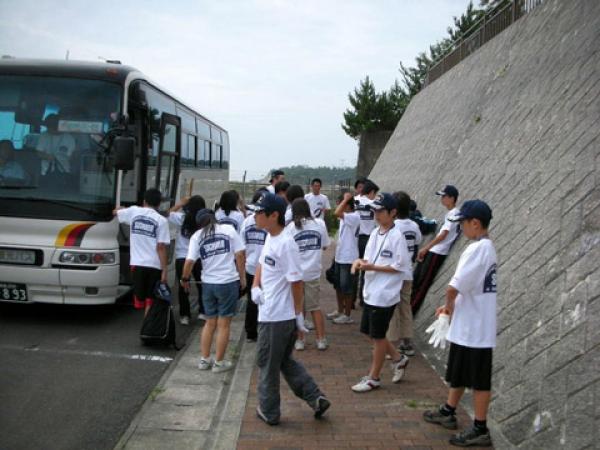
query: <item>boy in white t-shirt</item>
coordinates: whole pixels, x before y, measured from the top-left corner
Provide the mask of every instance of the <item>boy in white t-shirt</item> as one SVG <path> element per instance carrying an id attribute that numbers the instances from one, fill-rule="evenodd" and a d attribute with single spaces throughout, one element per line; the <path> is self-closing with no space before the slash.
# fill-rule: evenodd
<path id="1" fill-rule="evenodd" d="M 372 231 L 377 226 L 374 215 L 374 211 L 371 207 L 373 200 L 380 189 L 372 180 L 366 179 L 362 187 L 361 194 L 355 197 L 355 207 L 360 216 L 360 224 L 358 240 L 358 246 L 359 258 L 363 258 L 366 246 Z M 363 294 L 364 280 L 364 273 L 361 272 L 357 280 L 356 291 L 362 306 L 364 298 Z"/>
<path id="2" fill-rule="evenodd" d="M 370 337 L 373 344 L 372 361 L 369 374 L 352 387 L 353 392 L 367 392 L 381 386 L 380 374 L 387 354 L 391 355 L 393 375 L 392 382 L 397 383 L 403 379 L 409 359 L 406 355 L 401 355 L 386 337 L 390 321 L 400 299 L 400 293 L 404 279 L 411 272 L 411 260 L 404 235 L 394 224 L 394 219 L 397 209 L 397 201 L 391 194 L 383 193 L 377 196 L 372 205 L 378 225 L 372 232 L 366 247 L 364 258 L 355 260 L 352 269 L 365 272 L 364 303 L 360 331 Z"/>
<path id="3" fill-rule="evenodd" d="M 156 211 L 161 202 L 161 194 L 159 190 L 153 188 L 147 190 L 144 194 L 144 200 L 143 207 L 133 206 L 127 208 L 117 209 L 113 212 L 117 217 L 120 223 L 130 224 L 130 264 L 133 270 L 132 274 L 134 290 L 134 308 L 143 310 L 147 313 L 152 303 L 153 291 L 157 282 L 167 283 L 168 275 L 168 264 L 167 247 L 170 242 L 170 237 L 167 219 Z"/>
<path id="4" fill-rule="evenodd" d="M 284 231 L 285 202 L 282 198 L 266 192 L 255 206 L 256 225 L 269 233 L 257 266 L 252 291 L 252 300 L 259 305 L 259 324 L 257 348 L 257 364 L 259 368 L 258 385 L 258 401 L 257 416 L 270 425 L 278 425 L 280 418 L 280 374 L 281 372 L 295 395 L 304 400 L 313 409 L 315 418 L 320 418 L 331 405 L 301 363 L 295 360 L 292 355 L 298 330 L 305 332 L 303 313 L 303 288 L 300 252 L 292 237 Z"/>
<path id="5" fill-rule="evenodd" d="M 411 295 L 411 304 L 413 315 L 416 315 L 422 304 L 430 287 L 433 283 L 436 276 L 453 245 L 460 236 L 460 224 L 449 220 L 450 218 L 455 216 L 458 212 L 456 205 L 459 194 L 458 189 L 451 185 L 447 185 L 435 194 L 441 196 L 441 203 L 448 211 L 443 224 L 437 236 L 421 248 L 417 255 L 417 264 L 414 271 L 412 292 Z"/>
<path id="6" fill-rule="evenodd" d="M 322 181 L 318 178 L 314 178 L 311 182 L 311 188 L 312 192 L 305 195 L 304 198 L 308 203 L 310 207 L 311 212 L 314 218 L 324 218 L 328 210 L 332 209 L 331 208 L 329 200 L 327 196 L 321 193 Z"/>
<path id="7" fill-rule="evenodd" d="M 459 446 L 490 446 L 492 443 L 486 420 L 491 394 L 492 350 L 496 344 L 496 309 L 497 281 L 496 274 L 497 260 L 495 248 L 488 235 L 488 227 L 493 213 L 486 203 L 480 200 L 471 200 L 464 203 L 454 220 L 460 221 L 466 238 L 475 241 L 469 245 L 461 256 L 454 274 L 447 289 L 445 305 L 438 308 L 436 312 L 437 316 L 443 315 L 450 316 L 451 322 L 446 339 L 451 342 L 446 373 L 446 380 L 450 386 L 447 402 L 437 410 L 432 410 L 424 412 L 424 419 L 428 422 L 439 424 L 448 429 L 457 429 L 455 410 L 466 388 L 473 389 L 475 418 L 473 426 L 452 437 L 449 443 Z"/>

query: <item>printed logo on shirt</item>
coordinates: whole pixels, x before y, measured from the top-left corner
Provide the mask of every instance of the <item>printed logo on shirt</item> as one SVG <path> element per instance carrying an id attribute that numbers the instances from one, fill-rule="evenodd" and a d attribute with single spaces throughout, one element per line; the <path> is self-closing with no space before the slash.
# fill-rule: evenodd
<path id="1" fill-rule="evenodd" d="M 382 250 L 381 252 L 381 256 L 391 258 L 393 255 L 392 251 L 390 250 Z"/>
<path id="2" fill-rule="evenodd" d="M 205 259 L 219 255 L 225 254 L 230 252 L 230 244 L 228 236 L 224 235 L 215 234 L 203 240 L 200 244 L 200 258 Z"/>
<path id="3" fill-rule="evenodd" d="M 251 228 L 247 228 L 244 234 L 246 244 L 264 245 L 266 239 L 267 233 L 266 231 L 258 229 L 253 226 L 249 227 Z"/>
<path id="4" fill-rule="evenodd" d="M 238 230 L 238 223 L 233 219 L 228 217 L 224 217 L 217 222 L 220 224 L 231 225 L 237 232 Z"/>
<path id="5" fill-rule="evenodd" d="M 295 235 L 294 238 L 298 246 L 301 253 L 312 250 L 321 250 L 322 246 L 321 234 L 319 232 L 312 230 L 305 230 Z"/>
<path id="6" fill-rule="evenodd" d="M 497 293 L 497 283 L 496 264 L 493 264 L 488 270 L 485 277 L 484 282 L 483 293 Z"/>
<path id="7" fill-rule="evenodd" d="M 319 218 L 321 216 L 322 212 L 322 208 L 317 208 L 313 211 L 313 215 L 315 218 Z"/>
<path id="8" fill-rule="evenodd" d="M 265 264 L 269 265 L 274 267 L 275 265 L 275 260 L 272 258 L 268 256 L 265 256 Z"/>
<path id="9" fill-rule="evenodd" d="M 133 220 L 131 226 L 131 233 L 148 237 L 155 238 L 157 237 L 158 224 L 155 220 L 148 217 L 138 217 Z"/>
<path id="10" fill-rule="evenodd" d="M 416 233 L 412 231 L 406 231 L 403 233 L 407 242 L 407 245 L 409 252 L 414 252 L 416 245 L 414 242 L 416 241 Z"/>
<path id="11" fill-rule="evenodd" d="M 356 209 L 359 214 L 361 220 L 374 220 L 374 212 L 369 205 L 358 205 L 357 204 Z"/>

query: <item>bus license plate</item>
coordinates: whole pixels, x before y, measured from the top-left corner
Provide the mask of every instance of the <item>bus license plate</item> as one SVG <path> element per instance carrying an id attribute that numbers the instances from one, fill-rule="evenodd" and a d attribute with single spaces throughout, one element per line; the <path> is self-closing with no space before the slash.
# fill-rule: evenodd
<path id="1" fill-rule="evenodd" d="M 0 282 L 0 300 L 7 301 L 12 301 L 27 302 L 27 291 L 26 286 L 27 285 L 23 284 Z"/>

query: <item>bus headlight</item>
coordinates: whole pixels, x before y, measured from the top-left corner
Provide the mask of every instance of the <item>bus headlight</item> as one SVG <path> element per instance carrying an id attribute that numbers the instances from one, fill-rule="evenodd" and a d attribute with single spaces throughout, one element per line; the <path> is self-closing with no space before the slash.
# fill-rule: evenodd
<path id="1" fill-rule="evenodd" d="M 61 263 L 72 264 L 92 265 L 113 264 L 115 263 L 116 259 L 115 253 L 109 252 L 82 252 L 64 251 L 59 255 L 59 260 Z"/>

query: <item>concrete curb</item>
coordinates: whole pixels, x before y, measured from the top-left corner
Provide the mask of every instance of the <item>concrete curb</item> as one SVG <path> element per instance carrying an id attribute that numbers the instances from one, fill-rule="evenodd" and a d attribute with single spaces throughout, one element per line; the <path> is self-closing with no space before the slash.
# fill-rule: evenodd
<path id="1" fill-rule="evenodd" d="M 163 376 L 115 447 L 115 450 L 146 450 L 170 448 L 209 449 L 230 449 L 236 447 L 244 414 L 250 381 L 254 365 L 255 344 L 245 345 L 244 315 L 242 311 L 232 321 L 227 358 L 235 363 L 234 370 L 220 374 L 215 374 L 210 371 L 201 372 L 197 369 L 198 349 L 190 342 L 196 342 L 200 326 L 195 326 L 191 333 L 191 337 Z M 243 299 L 240 310 L 244 311 Z"/>

